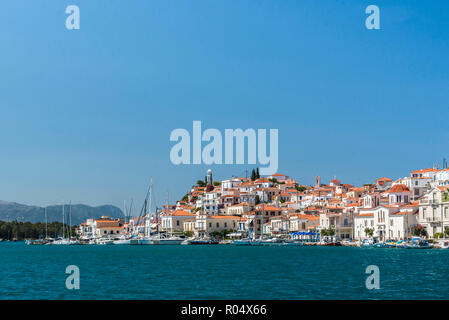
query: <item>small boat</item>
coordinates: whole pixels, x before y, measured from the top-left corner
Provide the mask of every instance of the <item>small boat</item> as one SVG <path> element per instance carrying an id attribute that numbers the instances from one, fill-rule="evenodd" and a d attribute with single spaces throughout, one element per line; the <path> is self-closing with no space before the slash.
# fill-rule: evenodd
<path id="1" fill-rule="evenodd" d="M 441 241 L 437 242 L 434 246 L 435 248 L 444 249 L 449 249 L 449 241 Z"/>
<path id="2" fill-rule="evenodd" d="M 113 243 L 115 245 L 136 245 L 138 244 L 138 240 L 136 239 L 116 239 L 118 240 L 114 240 Z"/>
<path id="3" fill-rule="evenodd" d="M 37 239 L 33 240 L 25 240 L 25 243 L 28 245 L 42 245 L 46 244 L 46 241 L 43 239 Z"/>
<path id="4" fill-rule="evenodd" d="M 193 245 L 212 245 L 219 244 L 219 242 L 214 240 L 201 239 L 197 239 L 195 240 L 188 240 L 188 244 Z"/>
<path id="5" fill-rule="evenodd" d="M 374 243 L 373 246 L 373 247 L 378 248 L 385 248 L 389 247 L 385 244 L 387 243 L 381 242 L 376 242 L 378 243 Z"/>
<path id="6" fill-rule="evenodd" d="M 62 239 L 57 239 L 51 242 L 50 244 L 55 245 L 70 245 L 70 240 L 65 238 L 60 238 Z"/>
<path id="7" fill-rule="evenodd" d="M 110 239 L 106 239 L 108 238 L 104 239 L 97 239 L 96 243 L 99 245 L 112 245 L 114 244 L 114 240 Z"/>
<path id="8" fill-rule="evenodd" d="M 373 243 L 372 239 L 364 239 L 361 244 L 362 247 L 372 247 L 374 243 Z"/>
<path id="9" fill-rule="evenodd" d="M 409 242 L 405 243 L 405 248 L 408 249 L 428 249 L 432 248 L 432 245 L 428 243 L 428 241 L 424 239 L 418 238 L 414 238 Z"/>
<path id="10" fill-rule="evenodd" d="M 223 245 L 233 244 L 233 240 L 221 240 L 223 241 L 219 241 L 219 244 L 225 244 Z"/>
<path id="11" fill-rule="evenodd" d="M 119 238 L 114 240 L 113 243 L 115 245 L 137 245 L 138 243 L 138 239 L 124 235 L 124 236 L 119 237 Z"/>
<path id="12" fill-rule="evenodd" d="M 261 245 L 261 241 L 260 240 L 248 239 L 243 239 L 239 240 L 235 240 L 233 241 L 234 245 L 241 246 L 259 246 Z"/>
<path id="13" fill-rule="evenodd" d="M 396 242 L 395 247 L 398 248 L 405 248 L 406 246 L 406 242 L 404 240 L 400 240 Z"/>
<path id="14" fill-rule="evenodd" d="M 272 239 L 260 240 L 260 245 L 265 246 L 277 246 L 282 245 L 284 244 L 284 240 L 277 238 L 270 238 Z"/>
<path id="15" fill-rule="evenodd" d="M 303 246 L 305 245 L 304 242 L 296 241 L 286 241 L 282 244 L 284 245 L 293 246 Z"/>
<path id="16" fill-rule="evenodd" d="M 181 244 L 184 240 L 184 239 L 177 237 L 170 237 L 168 238 L 155 238 L 152 240 L 154 245 L 177 245 Z"/>

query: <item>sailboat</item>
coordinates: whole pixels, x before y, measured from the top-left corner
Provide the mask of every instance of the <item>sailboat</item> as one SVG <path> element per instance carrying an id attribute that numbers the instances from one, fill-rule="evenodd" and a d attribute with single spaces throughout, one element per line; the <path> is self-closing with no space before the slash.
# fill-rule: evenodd
<path id="1" fill-rule="evenodd" d="M 47 229 L 48 231 L 47 222 L 47 207 L 45 207 L 45 217 L 46 225 L 45 238 L 43 239 L 25 240 L 25 243 L 28 245 L 41 245 L 46 244 L 48 243 L 48 239 L 47 234 L 48 234 Z"/>
<path id="2" fill-rule="evenodd" d="M 62 229 L 63 235 L 62 233 L 62 238 L 57 239 L 52 242 L 51 243 L 51 244 L 58 245 L 68 245 L 70 244 L 70 240 L 65 238 L 65 216 L 64 209 L 65 205 L 63 202 L 62 207 Z"/>
<path id="3" fill-rule="evenodd" d="M 71 237 L 71 220 L 72 206 L 70 201 L 69 211 L 68 224 L 69 225 L 65 225 L 65 216 L 64 209 L 65 205 L 63 202 L 62 209 L 62 216 L 63 218 L 62 223 L 62 227 L 63 233 L 62 238 L 54 240 L 54 241 L 49 244 L 60 245 L 76 245 L 81 243 L 77 240 L 72 240 Z M 65 236 L 65 230 L 66 226 L 68 228 L 67 233 L 67 239 Z"/>
<path id="4" fill-rule="evenodd" d="M 113 244 L 116 245 L 134 245 L 138 244 L 138 241 L 136 237 L 132 235 L 123 234 L 125 235 L 121 235 L 118 239 L 113 240 Z M 125 218 L 124 222 L 126 223 L 126 218 L 128 214 L 128 212 L 126 206 L 126 201 L 124 201 L 124 211 Z M 131 212 L 133 201 L 131 200 L 130 208 L 129 211 Z"/>

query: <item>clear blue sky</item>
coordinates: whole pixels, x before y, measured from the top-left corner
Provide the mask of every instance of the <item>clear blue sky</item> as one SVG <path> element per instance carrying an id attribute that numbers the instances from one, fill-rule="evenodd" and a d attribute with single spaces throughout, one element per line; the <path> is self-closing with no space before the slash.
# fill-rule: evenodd
<path id="1" fill-rule="evenodd" d="M 326 182 L 335 175 L 345 183 L 361 184 L 382 176 L 396 178 L 407 175 L 413 169 L 431 166 L 449 155 L 449 1 L 403 1 L 195 0 L 121 1 L 108 0 L 34 1 L 5 0 L 0 2 L 0 101 L 1 115 L 0 138 L 0 199 L 38 205 L 54 204 L 63 200 L 94 205 L 110 203 L 120 206 L 124 200 L 133 197 L 140 207 L 151 175 L 154 180 L 156 201 L 161 202 L 169 191 L 171 201 L 180 198 L 196 180 L 204 177 L 207 166 L 173 166 L 169 159 L 170 144 L 169 135 L 174 128 L 191 128 L 193 120 L 200 120 L 206 128 L 279 128 L 279 171 L 298 179 L 302 183 L 311 185 L 316 174 Z M 65 28 L 65 6 L 77 4 L 81 11 L 81 30 L 70 31 Z M 381 30 L 366 30 L 365 25 L 365 7 L 370 4 L 379 5 L 381 13 Z M 216 179 L 243 174 L 247 166 L 212 166 Z"/>

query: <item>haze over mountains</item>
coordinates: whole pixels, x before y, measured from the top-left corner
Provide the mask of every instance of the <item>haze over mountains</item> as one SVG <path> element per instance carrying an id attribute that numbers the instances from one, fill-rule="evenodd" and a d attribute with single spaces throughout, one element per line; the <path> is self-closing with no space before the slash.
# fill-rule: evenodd
<path id="1" fill-rule="evenodd" d="M 13 202 L 0 201 L 0 220 L 5 221 L 11 221 L 16 220 L 26 222 L 45 222 L 45 208 L 37 206 L 33 206 L 25 205 Z M 124 216 L 121 209 L 112 205 L 105 205 L 94 207 L 82 204 L 73 204 L 71 207 L 71 217 L 72 225 L 76 225 L 81 223 L 90 218 L 98 218 L 105 215 L 114 218 L 123 218 Z M 55 221 L 62 222 L 62 205 L 47 206 L 47 216 L 48 222 L 53 222 Z M 67 203 L 64 208 L 65 212 L 65 219 L 67 219 L 70 207 Z"/>

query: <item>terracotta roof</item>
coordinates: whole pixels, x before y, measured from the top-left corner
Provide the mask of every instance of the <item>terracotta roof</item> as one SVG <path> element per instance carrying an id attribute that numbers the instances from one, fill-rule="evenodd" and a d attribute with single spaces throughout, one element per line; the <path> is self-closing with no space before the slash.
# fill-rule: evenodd
<path id="1" fill-rule="evenodd" d="M 169 215 L 171 216 L 195 216 L 195 214 L 189 212 L 184 210 L 176 210 Z"/>
<path id="2" fill-rule="evenodd" d="M 410 191 L 408 187 L 402 184 L 398 184 L 396 185 L 395 185 L 390 189 L 387 191 L 385 192 L 390 193 L 397 193 L 406 192 Z"/>
<path id="3" fill-rule="evenodd" d="M 390 182 L 393 180 L 385 177 L 383 177 L 376 180 L 377 181 L 381 181 Z"/>

